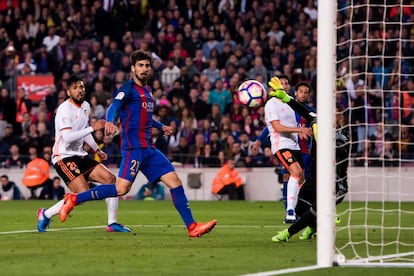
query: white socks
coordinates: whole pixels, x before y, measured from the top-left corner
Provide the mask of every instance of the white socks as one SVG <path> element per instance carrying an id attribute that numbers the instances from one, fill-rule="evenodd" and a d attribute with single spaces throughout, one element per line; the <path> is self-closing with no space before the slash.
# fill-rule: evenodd
<path id="1" fill-rule="evenodd" d="M 108 217 L 108 225 L 112 224 L 117 222 L 118 206 L 118 201 L 119 201 L 118 197 L 111 197 L 105 199 L 107 205 Z"/>
<path id="2" fill-rule="evenodd" d="M 51 218 L 56 215 L 60 213 L 60 210 L 63 205 L 64 201 L 63 199 L 61 200 L 51 207 L 47 209 L 44 213 L 45 216 L 50 219 Z"/>
<path id="3" fill-rule="evenodd" d="M 107 207 L 108 215 L 108 225 L 112 224 L 117 222 L 118 206 L 118 201 L 119 201 L 118 197 L 110 197 L 112 198 L 107 198 L 105 199 Z M 44 213 L 45 216 L 50 219 L 51 218 L 56 215 L 60 213 L 60 210 L 65 200 L 61 200 L 51 207 L 47 209 Z"/>
<path id="4" fill-rule="evenodd" d="M 291 176 L 290 176 L 288 181 L 287 184 L 287 210 L 295 210 L 298 200 L 298 196 L 300 188 L 298 184 L 298 179 Z"/>

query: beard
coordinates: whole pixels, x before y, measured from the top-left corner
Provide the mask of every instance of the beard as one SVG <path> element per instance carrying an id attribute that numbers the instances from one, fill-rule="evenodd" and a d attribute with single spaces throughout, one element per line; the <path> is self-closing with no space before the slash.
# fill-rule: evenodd
<path id="1" fill-rule="evenodd" d="M 77 104 L 81 105 L 84 101 L 84 96 L 80 96 L 76 98 L 75 97 L 71 97 L 72 101 L 76 103 Z"/>
<path id="2" fill-rule="evenodd" d="M 134 73 L 136 79 L 140 82 L 143 84 L 141 85 L 146 85 L 149 78 L 148 74 L 144 74 L 138 75 L 135 71 L 135 75 Z"/>

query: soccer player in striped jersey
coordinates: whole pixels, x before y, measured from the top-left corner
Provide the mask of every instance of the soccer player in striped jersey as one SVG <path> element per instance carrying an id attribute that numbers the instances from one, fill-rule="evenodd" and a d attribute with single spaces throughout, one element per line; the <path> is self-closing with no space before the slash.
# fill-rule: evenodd
<path id="1" fill-rule="evenodd" d="M 86 201 L 127 194 L 140 170 L 145 175 L 149 182 L 161 181 L 169 188 L 174 205 L 186 225 L 190 237 L 200 237 L 213 229 L 218 221 L 212 220 L 206 223 L 198 223 L 194 219 L 180 179 L 170 161 L 156 148 L 151 144 L 151 127 L 159 128 L 165 135 L 171 135 L 173 131 L 172 127 L 164 125 L 153 119 L 154 103 L 151 87 L 146 84 L 152 73 L 151 54 L 140 49 L 131 54 L 131 78 L 127 81 L 115 92 L 112 102 L 107 110 L 105 130 L 105 135 L 114 135 L 118 130 L 116 125 L 119 118 L 122 128 L 122 141 L 121 145 L 122 157 L 118 178 L 115 185 L 100 185 L 89 191 L 77 194 L 69 193 L 65 195 L 65 203 L 60 211 L 61 221 L 64 221 L 74 206 Z"/>
<path id="2" fill-rule="evenodd" d="M 83 80 L 76 75 L 72 75 L 67 81 L 67 93 L 68 99 L 59 106 L 55 118 L 55 142 L 53 147 L 52 162 L 58 174 L 63 180 L 72 192 L 79 193 L 90 189 L 90 181 L 107 184 L 115 183 L 116 176 L 102 164 L 88 157 L 88 153 L 83 148 L 83 144 L 87 143 L 96 154 L 103 160 L 107 160 L 107 154 L 99 148 L 92 135 L 94 131 L 105 128 L 105 120 L 99 120 L 89 125 L 90 107 L 89 103 L 85 101 L 85 86 Z M 108 211 L 108 225 L 105 231 L 112 232 L 128 232 L 131 230 L 117 223 L 118 203 L 118 198 L 116 195 L 106 199 Z M 47 209 L 43 208 L 39 209 L 37 214 L 38 218 L 37 230 L 45 233 L 52 217 L 60 212 L 62 206 L 65 200 L 61 200 L 53 206 Z"/>

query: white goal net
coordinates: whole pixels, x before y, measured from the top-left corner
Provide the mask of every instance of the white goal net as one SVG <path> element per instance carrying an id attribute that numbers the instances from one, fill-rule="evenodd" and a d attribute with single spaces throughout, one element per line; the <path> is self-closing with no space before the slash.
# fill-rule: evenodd
<path id="1" fill-rule="evenodd" d="M 343 222 L 336 227 L 335 246 L 340 264 L 349 265 L 365 265 L 414 266 L 414 66 L 414 1 L 398 0 L 350 0 L 337 2 L 337 30 L 336 53 L 337 57 L 336 101 L 344 110 L 346 124 L 344 128 L 349 130 L 350 144 L 348 177 L 349 191 L 344 202 L 337 206 L 337 213 Z"/>

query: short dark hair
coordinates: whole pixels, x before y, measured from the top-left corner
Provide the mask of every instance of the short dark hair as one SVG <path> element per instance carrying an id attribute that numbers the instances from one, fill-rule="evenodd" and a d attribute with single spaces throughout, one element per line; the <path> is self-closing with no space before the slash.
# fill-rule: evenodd
<path id="1" fill-rule="evenodd" d="M 130 57 L 130 61 L 132 66 L 135 65 L 136 62 L 142 60 L 149 60 L 151 64 L 152 62 L 152 57 L 150 53 L 146 51 L 139 49 L 132 53 Z"/>
<path id="2" fill-rule="evenodd" d="M 289 81 L 290 81 L 287 75 L 281 74 L 283 75 L 278 76 L 279 79 L 285 79 Z"/>
<path id="3" fill-rule="evenodd" d="M 308 88 L 310 92 L 311 88 L 308 82 L 304 81 L 299 82 L 297 85 L 296 83 L 295 90 L 296 92 L 300 86 L 304 86 Z"/>
<path id="4" fill-rule="evenodd" d="M 74 84 L 80 81 L 83 81 L 83 79 L 80 75 L 74 74 L 70 76 L 66 82 L 66 84 L 67 88 L 68 88 Z"/>

